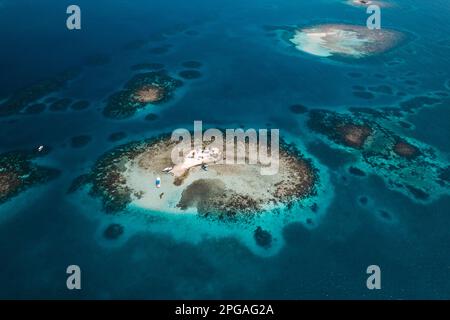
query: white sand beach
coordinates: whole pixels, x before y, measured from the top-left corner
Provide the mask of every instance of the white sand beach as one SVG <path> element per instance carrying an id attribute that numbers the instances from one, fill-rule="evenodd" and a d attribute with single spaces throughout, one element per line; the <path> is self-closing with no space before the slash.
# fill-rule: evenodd
<path id="1" fill-rule="evenodd" d="M 332 24 L 328 25 L 321 25 L 297 30 L 290 40 L 298 50 L 317 56 L 323 57 L 340 56 L 355 58 L 362 58 L 386 51 L 392 48 L 399 42 L 402 37 L 400 33 L 392 30 L 383 29 L 381 30 L 370 30 L 365 26 L 348 25 L 338 24 Z"/>
<path id="2" fill-rule="evenodd" d="M 171 158 L 172 144 L 159 143 L 159 147 L 142 153 L 125 164 L 126 169 L 123 175 L 127 186 L 132 192 L 133 203 L 140 207 L 162 212 L 179 213 L 196 213 L 199 206 L 208 206 L 210 202 L 235 208 L 242 205 L 243 210 L 259 207 L 272 206 L 278 202 L 297 197 L 300 193 L 308 193 L 314 184 L 314 177 L 310 166 L 304 161 L 282 151 L 280 159 L 280 173 L 275 175 L 260 175 L 261 164 L 221 164 L 217 163 L 222 157 L 222 153 L 217 149 L 191 150 L 182 163 L 173 165 Z M 161 181 L 160 188 L 156 186 L 155 182 L 158 177 Z M 209 167 L 203 167 L 206 163 Z"/>

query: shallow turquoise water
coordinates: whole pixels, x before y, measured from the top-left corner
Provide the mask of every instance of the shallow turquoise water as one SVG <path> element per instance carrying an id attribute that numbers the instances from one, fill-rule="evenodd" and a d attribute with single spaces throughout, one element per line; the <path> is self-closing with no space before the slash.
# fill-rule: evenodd
<path id="1" fill-rule="evenodd" d="M 30 1 L 2 1 L 0 7 L 0 98 L 19 88 L 71 67 L 83 65 L 86 56 L 104 54 L 111 62 L 100 66 L 84 66 L 81 75 L 57 95 L 89 100 L 92 106 L 84 112 L 44 113 L 37 115 L 0 118 L 0 151 L 49 145 L 55 149 L 43 161 L 64 171 L 60 178 L 46 185 L 34 188 L 0 207 L 0 298 L 284 298 L 291 299 L 314 298 L 396 298 L 449 298 L 450 197 L 444 196 L 428 205 L 418 204 L 399 192 L 389 190 L 376 174 L 362 179 L 349 175 L 345 168 L 351 160 L 348 156 L 340 157 L 324 143 L 314 144 L 302 122 L 289 111 L 289 105 L 300 103 L 312 108 L 340 110 L 356 106 L 377 107 L 398 104 L 404 97 L 380 95 L 371 100 L 364 100 L 352 95 L 352 86 L 387 84 L 409 96 L 450 91 L 444 84 L 450 80 L 450 26 L 448 22 L 450 7 L 446 1 L 396 1 L 397 7 L 383 9 L 383 25 L 407 33 L 410 40 L 402 47 L 371 59 L 351 63 L 314 57 L 296 51 L 277 37 L 269 36 L 263 27 L 341 22 L 364 24 L 366 17 L 363 11 L 333 0 L 311 1 L 133 1 L 78 1 L 84 18 L 81 32 L 70 32 L 65 29 L 65 10 L 69 2 L 45 0 L 38 3 Z M 97 158 L 115 144 L 106 139 L 112 132 L 125 131 L 130 141 L 150 136 L 156 132 L 189 126 L 198 119 L 212 126 L 243 125 L 265 127 L 267 123 L 295 137 L 327 172 L 333 197 L 317 227 L 310 229 L 299 223 L 290 224 L 283 231 L 283 248 L 271 257 L 257 255 L 235 237 L 220 237 L 194 241 L 155 230 L 132 232 L 127 229 L 123 240 L 109 245 L 101 236 L 105 225 L 116 218 L 104 215 L 98 202 L 86 195 L 66 196 L 66 189 L 74 177 L 90 169 Z M 172 102 L 158 108 L 159 121 L 144 122 L 145 112 L 125 121 L 106 120 L 100 113 L 105 99 L 131 77 L 130 66 L 143 62 L 161 62 L 174 74 L 182 70 L 181 63 L 188 60 L 202 61 L 202 78 L 188 83 Z M 450 131 L 448 98 L 443 98 L 440 106 L 423 109 L 409 120 L 415 127 L 408 135 L 434 147 L 448 157 Z M 67 290 L 65 269 L 70 264 L 81 265 L 84 289 L 76 292 Z M 378 264 L 382 270 L 382 291 L 368 291 L 365 285 L 367 265 Z M 142 48 L 124 49 L 125 45 L 166 32 L 170 34 L 165 40 L 146 42 Z M 70 138 L 81 134 L 92 135 L 92 142 L 80 149 L 70 148 Z M 172 45 L 166 54 L 154 55 L 149 50 L 164 44 Z M 394 216 L 391 222 L 379 216 L 380 208 Z M 357 202 L 360 196 L 367 196 L 370 202 L 364 207 Z M 351 72 L 362 74 L 359 78 L 349 77 Z M 415 84 L 405 83 L 413 78 Z"/>

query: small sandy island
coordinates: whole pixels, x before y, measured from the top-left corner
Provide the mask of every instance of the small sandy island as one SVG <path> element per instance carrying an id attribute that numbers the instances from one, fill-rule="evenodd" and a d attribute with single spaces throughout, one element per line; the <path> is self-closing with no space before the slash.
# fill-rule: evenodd
<path id="1" fill-rule="evenodd" d="M 403 37 L 401 33 L 396 31 L 390 30 L 384 28 L 379 30 L 371 30 L 364 26 L 337 24 L 327 24 L 301 29 L 297 29 L 294 34 L 289 40 L 299 50 L 314 55 L 322 57 L 329 57 L 338 56 L 350 58 L 363 58 L 387 51 L 395 47 L 401 41 Z"/>
<path id="2" fill-rule="evenodd" d="M 281 142 L 279 156 L 279 173 L 274 175 L 261 175 L 261 164 L 227 164 L 219 163 L 224 157 L 222 150 L 203 144 L 202 149 L 193 149 L 185 156 L 184 161 L 175 165 L 172 162 L 171 153 L 176 144 L 170 140 L 170 136 L 162 136 L 151 140 L 132 143 L 114 149 L 99 160 L 92 173 L 93 194 L 101 197 L 106 210 L 112 212 L 120 211 L 130 204 L 155 211 L 173 213 L 191 212 L 213 217 L 232 217 L 240 213 L 255 213 L 278 206 L 290 206 L 296 201 L 306 198 L 314 194 L 318 176 L 316 171 L 309 160 L 305 159 L 295 146 Z"/>
<path id="3" fill-rule="evenodd" d="M 155 105 L 164 103 L 171 99 L 176 89 L 182 85 L 182 81 L 173 78 L 164 70 L 159 70 L 157 71 L 145 72 L 134 75 L 133 78 L 128 81 L 123 89 L 111 95 L 108 99 L 105 107 L 103 113 L 107 118 L 122 119 L 127 118 L 132 116 L 139 110 L 146 107 L 148 105 Z"/>

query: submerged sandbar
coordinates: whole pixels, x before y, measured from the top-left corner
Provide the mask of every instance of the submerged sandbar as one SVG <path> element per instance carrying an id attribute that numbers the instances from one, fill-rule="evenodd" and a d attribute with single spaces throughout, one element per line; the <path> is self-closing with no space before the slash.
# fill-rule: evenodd
<path id="1" fill-rule="evenodd" d="M 400 32 L 383 28 L 379 30 L 370 30 L 365 26 L 341 24 L 326 24 L 303 28 L 297 28 L 289 41 L 299 50 L 316 56 L 325 57 L 332 57 L 363 58 L 384 52 L 393 48 L 399 44 L 403 37 Z"/>

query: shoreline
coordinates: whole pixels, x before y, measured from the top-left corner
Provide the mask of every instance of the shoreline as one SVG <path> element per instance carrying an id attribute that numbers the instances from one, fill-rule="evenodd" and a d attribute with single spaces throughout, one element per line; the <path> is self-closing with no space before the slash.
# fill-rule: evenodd
<path id="1" fill-rule="evenodd" d="M 127 205 L 132 203 L 147 209 L 168 212 L 196 212 L 206 215 L 212 212 L 222 215 L 232 216 L 243 212 L 255 213 L 272 204 L 276 205 L 283 204 L 290 205 L 294 202 L 313 195 L 318 181 L 318 175 L 312 163 L 299 152 L 295 146 L 282 143 L 280 155 L 280 174 L 272 176 L 263 176 L 259 172 L 260 165 L 215 164 L 210 161 L 207 169 L 203 167 L 201 159 L 173 166 L 170 156 L 172 149 L 175 145 L 165 134 L 150 140 L 129 143 L 111 151 L 99 160 L 93 171 L 93 193 L 103 199 L 106 211 L 117 212 L 125 209 Z M 156 187 L 155 182 L 158 177 L 160 181 L 160 188 Z M 162 172 L 168 168 L 172 169 L 168 172 Z M 218 152 L 213 159 L 220 157 Z"/>
<path id="2" fill-rule="evenodd" d="M 315 56 L 327 58 L 338 57 L 357 59 L 365 58 L 388 51 L 398 46 L 402 41 L 404 36 L 401 32 L 389 29 L 374 30 L 370 30 L 365 26 L 345 24 L 324 24 L 300 28 L 295 28 L 288 40 L 298 50 Z"/>

